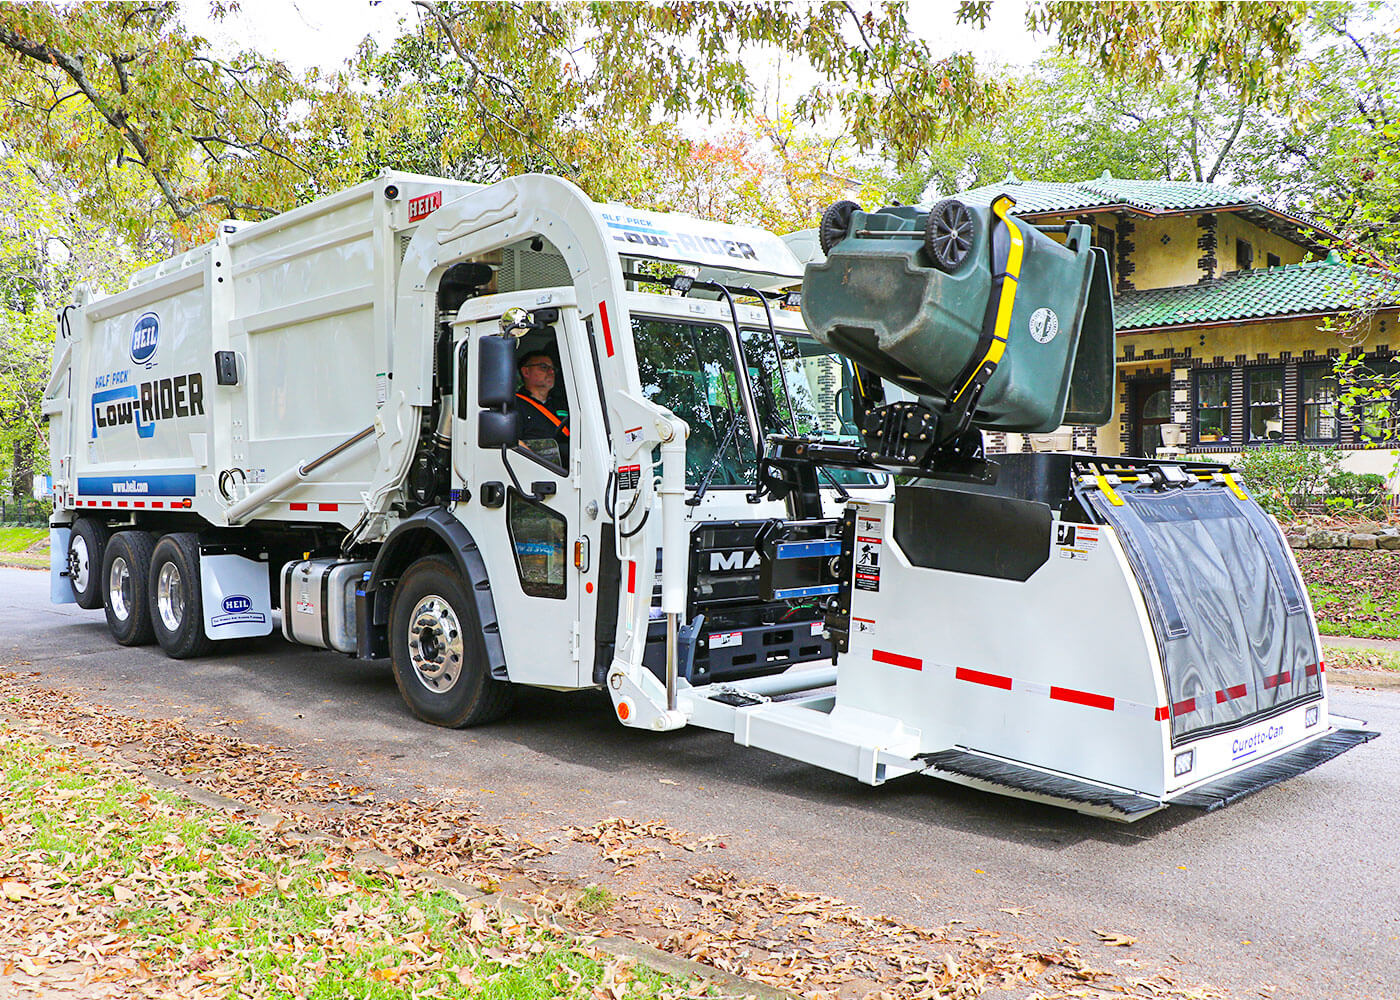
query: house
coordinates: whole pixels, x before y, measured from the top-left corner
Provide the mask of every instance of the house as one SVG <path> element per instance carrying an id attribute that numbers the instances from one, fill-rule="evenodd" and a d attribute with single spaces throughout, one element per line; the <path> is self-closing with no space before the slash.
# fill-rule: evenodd
<path id="1" fill-rule="evenodd" d="M 1278 209 L 1244 191 L 1218 184 L 1117 179 L 1107 174 L 1085 182 L 1026 182 L 1014 177 L 958 195 L 971 203 L 988 203 L 1001 192 L 1015 199 L 1014 217 L 1047 227 L 1077 220 L 1093 227 L 1095 244 L 1107 250 L 1115 293 L 1117 400 L 1112 421 L 1102 428 L 1075 428 L 1073 447 L 1109 455 L 1154 455 L 1166 436 L 1190 454 L 1206 458 L 1233 457 L 1246 448 L 1298 442 L 1346 449 L 1348 469 L 1389 474 L 1395 466 L 1396 422 L 1377 422 L 1367 409 L 1350 412 L 1339 404 L 1331 359 L 1356 344 L 1374 373 L 1400 371 L 1400 274 L 1345 263 L 1327 248 L 1338 238 L 1305 218 Z M 1030 447 L 1019 435 L 990 435 L 989 451 Z"/>

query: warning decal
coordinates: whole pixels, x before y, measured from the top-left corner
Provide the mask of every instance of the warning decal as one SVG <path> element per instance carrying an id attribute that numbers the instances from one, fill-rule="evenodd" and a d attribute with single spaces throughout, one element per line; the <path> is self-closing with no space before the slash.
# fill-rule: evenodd
<path id="1" fill-rule="evenodd" d="M 878 592 L 880 588 L 879 570 L 878 566 L 857 566 L 855 573 L 854 587 L 859 590 Z"/>
<path id="2" fill-rule="evenodd" d="M 617 474 L 617 483 L 620 490 L 628 491 L 637 489 L 640 481 L 641 473 L 640 463 L 619 467 Z"/>
<path id="3" fill-rule="evenodd" d="M 858 536 L 856 542 L 856 563 L 858 567 L 868 566 L 875 567 L 879 565 L 879 552 L 881 541 L 879 537 L 863 536 Z"/>
<path id="4" fill-rule="evenodd" d="M 875 636 L 875 621 L 871 619 L 852 617 L 850 631 L 854 634 L 858 634 L 870 637 Z"/>
<path id="5" fill-rule="evenodd" d="M 1056 527 L 1055 545 L 1059 548 L 1061 558 L 1084 560 L 1088 558 L 1090 552 L 1099 546 L 1099 526 L 1063 523 L 1058 523 Z"/>

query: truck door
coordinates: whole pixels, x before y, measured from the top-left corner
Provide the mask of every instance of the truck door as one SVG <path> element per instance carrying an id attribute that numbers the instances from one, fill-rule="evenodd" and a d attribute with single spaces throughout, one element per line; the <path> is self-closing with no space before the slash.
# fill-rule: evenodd
<path id="1" fill-rule="evenodd" d="M 480 447 L 477 442 L 477 354 L 480 337 L 500 333 L 497 319 L 471 324 L 457 348 L 459 361 L 465 360 L 465 390 L 470 404 L 458 422 L 454 459 L 460 487 L 470 492 L 470 500 L 456 509 L 476 540 L 487 567 L 511 681 L 542 686 L 578 687 L 579 623 L 582 580 L 574 561 L 574 542 L 580 535 L 580 494 L 577 474 L 578 460 L 568 417 L 571 406 L 579 397 L 576 365 L 562 323 L 577 321 L 570 310 L 555 324 L 522 338 L 517 349 L 517 362 L 526 366 L 515 405 L 521 419 L 522 443 L 506 450 Z"/>

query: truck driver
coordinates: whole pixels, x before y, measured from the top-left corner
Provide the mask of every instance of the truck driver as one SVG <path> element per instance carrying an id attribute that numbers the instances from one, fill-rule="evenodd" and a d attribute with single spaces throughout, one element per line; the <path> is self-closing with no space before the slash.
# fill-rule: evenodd
<path id="1" fill-rule="evenodd" d="M 567 465 L 569 436 L 567 405 L 562 398 L 552 399 L 556 376 L 556 367 L 551 355 L 547 351 L 537 350 L 526 353 L 518 362 L 522 385 L 516 396 L 520 418 L 520 445 L 561 466 Z"/>

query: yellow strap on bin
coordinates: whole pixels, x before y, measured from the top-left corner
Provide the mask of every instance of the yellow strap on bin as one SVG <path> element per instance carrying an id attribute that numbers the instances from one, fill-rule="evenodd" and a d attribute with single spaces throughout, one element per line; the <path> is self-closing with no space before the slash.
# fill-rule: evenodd
<path id="1" fill-rule="evenodd" d="M 1015 205 L 1014 199 L 1001 194 L 992 202 L 991 210 L 1007 228 L 1009 236 L 1008 253 L 992 337 L 984 356 L 967 380 L 953 397 L 953 403 L 961 398 L 981 375 L 984 382 L 989 379 L 1005 353 L 1011 319 L 1017 291 L 1019 273 L 1024 253 L 1024 239 L 1019 228 L 1009 215 L 1009 208 Z"/>

